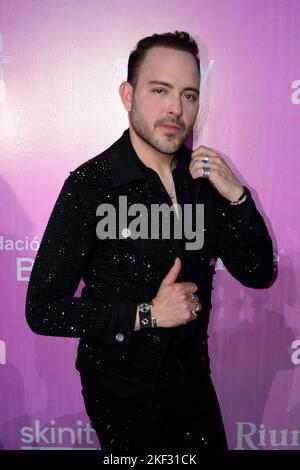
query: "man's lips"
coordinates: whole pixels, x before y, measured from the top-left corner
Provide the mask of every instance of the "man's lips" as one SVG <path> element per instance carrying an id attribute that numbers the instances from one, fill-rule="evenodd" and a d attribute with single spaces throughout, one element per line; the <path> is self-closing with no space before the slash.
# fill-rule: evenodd
<path id="1" fill-rule="evenodd" d="M 173 124 L 165 123 L 164 123 L 159 126 L 162 127 L 163 127 L 167 129 L 176 131 L 181 130 L 181 128 Z"/>

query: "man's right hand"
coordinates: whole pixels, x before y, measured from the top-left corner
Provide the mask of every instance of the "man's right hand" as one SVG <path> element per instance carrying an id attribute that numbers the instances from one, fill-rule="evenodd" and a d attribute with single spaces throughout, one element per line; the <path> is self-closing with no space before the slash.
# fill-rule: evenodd
<path id="1" fill-rule="evenodd" d="M 181 261 L 179 257 L 177 257 L 173 265 L 168 273 L 163 280 L 156 295 L 153 300 L 153 305 L 151 309 L 151 314 L 156 317 L 158 327 L 174 327 L 188 323 L 196 318 L 191 311 L 199 310 L 203 307 L 198 300 L 198 296 L 194 300 L 192 294 L 198 290 L 198 286 L 192 282 L 176 282 L 177 277 L 181 269 Z M 196 308 L 198 304 L 200 308 Z"/>

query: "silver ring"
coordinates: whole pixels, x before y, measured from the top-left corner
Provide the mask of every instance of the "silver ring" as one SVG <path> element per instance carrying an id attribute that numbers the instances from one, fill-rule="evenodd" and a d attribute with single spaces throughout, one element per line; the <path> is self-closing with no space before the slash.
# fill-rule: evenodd
<path id="1" fill-rule="evenodd" d="M 201 167 L 209 167 L 209 158 L 207 157 L 205 157 L 201 159 L 200 158 L 194 159 L 195 163 L 201 163 Z"/>
<path id="2" fill-rule="evenodd" d="M 197 313 L 200 309 L 200 303 L 198 302 L 196 302 L 196 307 L 193 309 L 191 311 L 193 315 L 194 317 L 196 313 L 197 316 Z"/>
<path id="3" fill-rule="evenodd" d="M 202 161 L 206 163 L 210 162 L 209 161 L 209 157 L 207 156 L 203 156 Z"/>
<path id="4" fill-rule="evenodd" d="M 199 298 L 197 294 L 192 293 L 191 300 L 194 301 L 198 302 L 199 300 Z"/>
<path id="5" fill-rule="evenodd" d="M 204 178 L 208 178 L 210 175 L 210 168 L 208 167 L 204 167 L 206 168 L 202 168 L 202 175 Z"/>
<path id="6" fill-rule="evenodd" d="M 198 315 L 198 313 L 197 312 L 193 310 L 192 313 L 193 320 L 194 319 L 196 319 Z"/>

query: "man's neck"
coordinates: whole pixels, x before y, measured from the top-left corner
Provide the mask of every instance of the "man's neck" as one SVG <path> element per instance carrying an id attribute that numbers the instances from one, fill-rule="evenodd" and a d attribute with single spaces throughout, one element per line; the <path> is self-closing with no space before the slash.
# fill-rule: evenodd
<path id="1" fill-rule="evenodd" d="M 142 162 L 147 166 L 151 168 L 155 171 L 161 176 L 168 176 L 175 166 L 175 161 L 176 159 L 175 154 L 164 154 L 158 151 L 149 145 L 140 138 L 130 126 L 129 130 L 131 142 L 134 149 L 136 153 Z"/>

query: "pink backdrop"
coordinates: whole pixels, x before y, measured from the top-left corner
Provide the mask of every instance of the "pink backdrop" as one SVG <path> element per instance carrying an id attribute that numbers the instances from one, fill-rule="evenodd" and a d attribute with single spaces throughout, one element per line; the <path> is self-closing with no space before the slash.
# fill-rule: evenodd
<path id="1" fill-rule="evenodd" d="M 129 53 L 139 39 L 155 32 L 187 30 L 198 40 L 201 51 L 203 81 L 201 91 L 202 107 L 193 146 L 201 143 L 216 149 L 225 155 L 253 192 L 258 208 L 262 208 L 274 239 L 279 272 L 277 281 L 271 289 L 259 291 L 242 287 L 219 264 L 214 286 L 213 309 L 209 328 L 213 378 L 219 397 L 231 449 L 300 449 L 300 349 L 299 298 L 297 286 L 299 275 L 299 211 L 300 131 L 300 1 L 294 0 L 157 0 L 138 2 L 134 0 L 0 0 L 0 202 L 1 310 L 0 329 L 0 449 L 37 448 L 96 448 L 99 444 L 83 410 L 79 378 L 74 368 L 77 340 L 36 336 L 29 330 L 24 318 L 24 301 L 33 259 L 58 193 L 69 171 L 106 148 L 119 137 L 127 125 L 127 117 L 118 95 L 118 85 L 126 76 L 126 65 Z"/>

